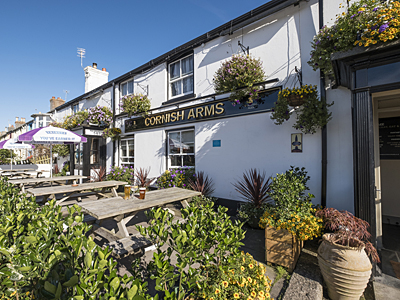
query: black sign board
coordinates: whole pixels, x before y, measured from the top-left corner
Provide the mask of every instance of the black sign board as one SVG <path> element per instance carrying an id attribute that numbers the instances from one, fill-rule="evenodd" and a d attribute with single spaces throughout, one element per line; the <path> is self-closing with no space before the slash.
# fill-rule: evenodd
<path id="1" fill-rule="evenodd" d="M 212 101 L 201 104 L 168 111 L 161 113 L 148 115 L 148 116 L 125 120 L 125 132 L 132 132 L 140 130 L 151 129 L 159 127 L 163 127 L 191 123 L 199 121 L 203 121 L 209 119 L 215 119 L 224 118 L 242 115 L 252 114 L 265 112 L 271 110 L 277 100 L 280 89 L 274 88 L 261 93 L 261 102 L 247 107 L 242 107 L 239 105 L 233 106 L 229 98 L 221 100 Z"/>
<path id="2" fill-rule="evenodd" d="M 379 119 L 379 132 L 380 154 L 380 159 L 400 159 L 400 117 L 396 117 L 392 118 L 385 118 Z"/>

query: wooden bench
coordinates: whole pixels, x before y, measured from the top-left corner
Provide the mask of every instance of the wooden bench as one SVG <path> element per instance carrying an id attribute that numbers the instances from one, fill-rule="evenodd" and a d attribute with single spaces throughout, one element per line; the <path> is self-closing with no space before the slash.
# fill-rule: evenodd
<path id="1" fill-rule="evenodd" d="M 152 245 L 151 242 L 139 234 L 137 234 L 114 241 L 104 245 L 104 248 L 108 246 L 112 249 L 112 255 L 117 258 L 122 258 L 134 254 L 141 254 L 145 248 Z"/>
<path id="2" fill-rule="evenodd" d="M 27 189 L 26 192 L 36 197 L 39 196 L 43 196 L 42 202 L 46 202 L 49 197 L 55 198 L 55 194 L 67 194 L 64 197 L 56 202 L 57 205 L 68 199 L 72 196 L 78 194 L 78 201 L 81 201 L 79 194 L 85 191 L 92 191 L 100 197 L 106 198 L 105 191 L 109 187 L 114 197 L 118 197 L 118 193 L 116 192 L 116 188 L 121 185 L 126 185 L 128 182 L 116 181 L 102 181 L 100 182 L 92 182 L 79 184 L 76 186 L 69 185 L 49 187 L 33 188 Z M 102 189 L 99 193 L 98 189 Z"/>
<path id="3" fill-rule="evenodd" d="M 73 175 L 69 176 L 57 176 L 49 178 L 39 178 L 41 177 L 35 178 L 14 179 L 10 179 L 9 182 L 19 186 L 24 194 L 25 190 L 25 186 L 28 185 L 33 185 L 33 187 L 36 187 L 41 184 L 55 182 L 61 185 L 70 184 L 75 183 L 77 180 L 82 179 L 86 179 L 87 177 L 88 176 L 76 175 Z M 41 173 L 41 171 L 38 171 L 38 174 Z"/>
<path id="4" fill-rule="evenodd" d="M 137 213 L 141 211 L 179 201 L 181 202 L 182 206 L 186 207 L 188 204 L 187 200 L 190 200 L 192 197 L 201 195 L 201 193 L 190 190 L 178 188 L 167 189 L 147 192 L 145 200 L 141 200 L 135 197 L 125 200 L 121 197 L 109 198 L 78 204 L 82 207 L 82 211 L 96 218 L 97 222 L 93 226 L 93 232 L 107 239 L 111 243 L 107 244 L 113 249 L 113 254 L 117 256 L 127 255 L 136 251 L 144 247 L 143 240 L 138 240 L 130 236 L 128 231 L 126 225 Z M 106 219 L 112 219 L 116 221 L 117 225 L 113 230 L 109 230 L 101 226 L 101 222 Z M 134 244 L 138 241 L 138 245 Z"/>

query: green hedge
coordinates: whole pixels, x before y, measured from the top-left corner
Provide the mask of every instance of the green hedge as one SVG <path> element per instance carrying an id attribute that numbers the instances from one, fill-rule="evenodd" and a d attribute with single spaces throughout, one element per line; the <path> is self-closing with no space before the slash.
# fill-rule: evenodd
<path id="1" fill-rule="evenodd" d="M 111 252 L 108 248 L 103 250 L 85 235 L 91 228 L 83 222 L 83 217 L 78 206 L 69 207 L 67 216 L 62 217 L 61 206 L 56 206 L 54 201 L 41 207 L 36 204 L 35 198 L 29 198 L 24 194 L 20 194 L 20 189 L 11 184 L 4 178 L 0 178 L 0 298 L 29 299 L 145 299 L 145 285 L 138 280 L 127 276 L 121 277 L 117 275 L 116 264 L 110 256 Z"/>

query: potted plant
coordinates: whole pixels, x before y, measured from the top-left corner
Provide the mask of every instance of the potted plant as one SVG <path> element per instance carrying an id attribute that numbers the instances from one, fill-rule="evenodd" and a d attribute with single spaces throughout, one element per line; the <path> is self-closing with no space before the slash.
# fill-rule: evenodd
<path id="1" fill-rule="evenodd" d="M 246 202 L 241 204 L 238 211 L 238 215 L 243 221 L 247 222 L 250 227 L 257 229 L 259 228 L 259 221 L 265 210 L 269 201 L 271 201 L 269 193 L 270 191 L 271 178 L 269 176 L 266 180 L 266 176 L 265 172 L 261 173 L 256 169 L 251 169 L 243 173 L 243 178 L 232 184 L 237 192 L 239 192 L 241 196 Z"/>
<path id="2" fill-rule="evenodd" d="M 114 141 L 119 139 L 121 132 L 122 132 L 120 128 L 117 128 L 113 127 L 111 128 L 105 128 L 103 131 L 102 137 L 106 139 L 106 138 L 110 138 Z"/>
<path id="3" fill-rule="evenodd" d="M 220 93 L 230 93 L 230 99 L 233 105 L 241 105 L 241 108 L 249 106 L 254 104 L 261 103 L 261 99 L 259 96 L 260 87 L 252 86 L 256 83 L 263 82 L 265 79 L 265 74 L 262 67 L 262 62 L 258 59 L 254 58 L 249 55 L 233 55 L 230 59 L 224 62 L 214 75 L 213 82 L 215 88 L 215 92 Z"/>
<path id="4" fill-rule="evenodd" d="M 201 192 L 201 195 L 207 197 L 211 196 L 215 189 L 214 190 L 214 185 L 213 180 L 206 175 L 203 171 L 198 171 L 200 172 L 195 173 L 194 179 L 193 179 L 189 177 L 188 179 L 190 188 L 195 191 Z"/>
<path id="5" fill-rule="evenodd" d="M 97 106 L 89 108 L 88 113 L 87 122 L 91 125 L 96 125 L 109 126 L 109 125 L 112 121 L 113 115 L 111 111 L 108 107 L 104 106 L 97 105 Z"/>
<path id="6" fill-rule="evenodd" d="M 151 106 L 151 102 L 149 98 L 145 95 L 139 94 L 130 94 L 132 95 L 127 95 L 121 98 L 120 101 L 120 107 L 122 111 L 128 113 L 129 118 L 130 117 L 137 114 L 140 114 L 144 116 L 148 114 L 148 110 L 150 110 Z"/>
<path id="7" fill-rule="evenodd" d="M 315 216 L 316 209 L 313 206 L 311 200 L 314 196 L 309 193 L 306 195 L 305 191 L 308 190 L 307 183 L 309 177 L 305 169 L 291 166 L 291 169 L 282 174 L 278 174 L 272 180 L 269 194 L 274 203 L 267 206 L 263 215 L 260 221 L 260 227 L 265 228 L 265 237 L 266 261 L 282 265 L 289 268 L 289 270 L 293 270 L 295 266 L 303 245 L 303 241 L 312 239 L 321 235 L 323 226 L 322 219 Z"/>
<path id="8" fill-rule="evenodd" d="M 293 113 L 296 113 L 296 121 L 292 127 L 306 134 L 309 133 L 313 134 L 324 126 L 330 121 L 332 113 L 328 111 L 328 107 L 332 106 L 333 102 L 329 104 L 322 101 L 319 98 L 317 90 L 317 86 L 308 85 L 304 85 L 298 88 L 286 88 L 279 92 L 277 101 L 274 108 L 272 110 L 271 119 L 274 120 L 276 125 L 280 125 L 287 121 Z M 291 105 L 294 108 L 290 108 Z"/>
<path id="9" fill-rule="evenodd" d="M 324 234 L 322 242 L 318 250 L 318 262 L 323 276 L 328 288 L 329 297 L 333 300 L 355 299 L 359 300 L 363 292 L 366 287 L 371 274 L 372 266 L 368 257 L 369 255 L 373 261 L 379 262 L 379 257 L 377 251 L 369 240 L 371 235 L 368 231 L 369 223 L 356 217 L 347 211 L 339 211 L 333 208 L 326 208 L 317 212 L 317 216 L 323 219 L 325 223 L 325 228 L 334 232 Z"/>

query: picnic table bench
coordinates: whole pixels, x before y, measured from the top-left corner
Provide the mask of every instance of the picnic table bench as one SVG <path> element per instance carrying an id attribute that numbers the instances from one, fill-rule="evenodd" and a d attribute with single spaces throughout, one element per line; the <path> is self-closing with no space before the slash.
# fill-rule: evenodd
<path id="1" fill-rule="evenodd" d="M 128 182 L 118 181 L 102 181 L 98 182 L 91 182 L 79 184 L 75 186 L 71 185 L 56 186 L 50 187 L 30 188 L 25 191 L 34 196 L 43 196 L 42 202 L 46 202 L 49 197 L 55 198 L 55 194 L 67 194 L 63 198 L 55 202 L 57 205 L 68 199 L 72 196 L 80 193 L 84 191 L 91 191 L 103 198 L 107 197 L 104 193 L 107 188 L 110 188 L 112 193 L 114 197 L 118 197 L 118 192 L 117 194 L 116 188 L 121 185 L 126 185 Z M 78 196 L 78 201 L 81 201 L 81 197 Z M 101 189 L 101 191 L 97 191 L 97 189 Z"/>
<path id="2" fill-rule="evenodd" d="M 35 169 L 31 168 L 20 168 L 16 169 L 0 169 L 0 174 L 5 173 L 22 172 L 35 171 Z"/>
<path id="3" fill-rule="evenodd" d="M 71 184 L 76 182 L 77 180 L 82 179 L 86 179 L 87 177 L 88 176 L 76 175 L 70 175 L 68 176 L 59 176 L 43 178 L 32 178 L 14 179 L 10 179 L 9 182 L 19 186 L 24 194 L 25 192 L 25 186 L 28 185 L 33 185 L 33 187 L 36 187 L 41 184 L 55 182 L 61 185 Z"/>
<path id="4" fill-rule="evenodd" d="M 151 191 L 146 192 L 146 196 L 143 200 L 133 197 L 126 200 L 120 197 L 104 199 L 79 204 L 83 211 L 96 219 L 96 223 L 93 228 L 93 232 L 106 238 L 111 243 L 107 244 L 113 249 L 113 254 L 117 257 L 123 257 L 143 248 L 150 245 L 150 242 L 138 234 L 130 237 L 126 225 L 137 213 L 141 211 L 179 201 L 181 202 L 182 206 L 186 207 L 188 204 L 187 200 L 190 200 L 192 197 L 202 195 L 199 192 L 175 187 L 167 189 Z M 100 226 L 102 221 L 106 219 L 113 219 L 117 222 L 117 226 L 111 231 Z"/>

